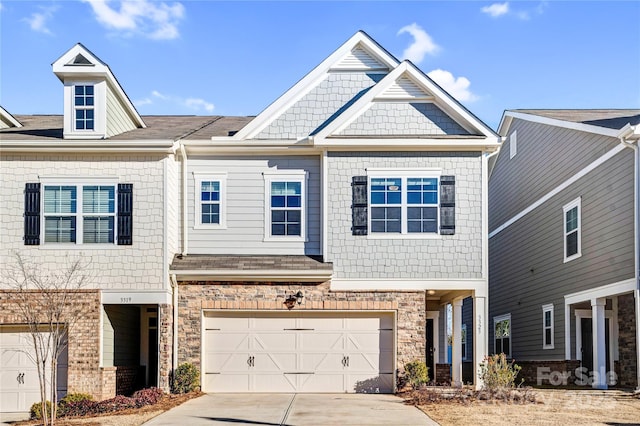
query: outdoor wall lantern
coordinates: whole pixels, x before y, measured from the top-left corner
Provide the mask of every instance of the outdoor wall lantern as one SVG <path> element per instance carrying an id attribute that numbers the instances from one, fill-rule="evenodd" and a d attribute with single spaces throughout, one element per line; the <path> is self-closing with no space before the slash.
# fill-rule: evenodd
<path id="1" fill-rule="evenodd" d="M 296 304 L 299 305 L 301 304 L 304 297 L 303 293 L 299 290 L 297 293 L 286 296 L 284 304 L 288 309 L 292 309 Z"/>

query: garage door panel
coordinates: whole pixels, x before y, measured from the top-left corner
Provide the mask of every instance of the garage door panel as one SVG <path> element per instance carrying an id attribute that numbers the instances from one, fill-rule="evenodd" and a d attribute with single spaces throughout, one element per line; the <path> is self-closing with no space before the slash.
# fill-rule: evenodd
<path id="1" fill-rule="evenodd" d="M 365 331 L 378 330 L 383 327 L 381 327 L 381 318 L 377 317 L 363 317 L 359 318 L 358 317 L 354 318 L 346 318 L 346 326 L 349 331 Z"/>
<path id="2" fill-rule="evenodd" d="M 336 389 L 340 389 L 340 392 L 344 392 L 345 381 L 344 374 L 340 373 L 316 373 L 311 375 L 305 375 L 301 378 L 302 380 L 298 389 L 298 392 L 314 393 L 336 392 Z"/>
<path id="3" fill-rule="evenodd" d="M 296 351 L 296 346 L 297 338 L 296 334 L 287 333 L 282 331 L 278 333 L 273 332 L 256 334 L 254 336 L 254 344 L 252 350 L 268 352 L 272 350 L 279 350 L 288 351 L 286 350 Z"/>
<path id="4" fill-rule="evenodd" d="M 235 316 L 230 317 L 205 317 L 205 329 L 218 329 L 228 331 L 233 331 L 250 330 L 250 318 L 246 318 Z"/>
<path id="5" fill-rule="evenodd" d="M 362 332 L 348 334 L 349 335 L 346 342 L 346 349 L 350 351 L 356 350 L 359 351 L 364 351 L 379 350 L 380 346 L 380 336 L 378 332 L 370 332 L 368 333 Z"/>
<path id="6" fill-rule="evenodd" d="M 301 342 L 301 347 L 307 350 L 317 350 L 319 349 L 333 351 L 344 351 L 345 348 L 344 333 L 340 332 L 324 332 L 304 331 L 299 334 Z"/>
<path id="7" fill-rule="evenodd" d="M 310 314 L 306 314 L 309 316 L 304 316 L 299 319 L 299 324 L 300 328 L 311 329 L 317 331 L 328 330 L 332 331 L 344 329 L 344 319 L 339 317 L 332 317 Z"/>
<path id="8" fill-rule="evenodd" d="M 360 374 L 349 374 L 346 376 L 347 388 L 347 392 L 370 393 L 393 393 L 393 374 L 378 374 L 374 375 Z"/>
<path id="9" fill-rule="evenodd" d="M 252 329 L 255 331 L 283 331 L 289 329 L 294 329 L 298 328 L 295 317 L 288 318 L 268 317 L 266 318 L 257 318 L 253 319 L 254 323 Z"/>
<path id="10" fill-rule="evenodd" d="M 248 392 L 250 388 L 250 379 L 251 377 L 249 373 L 238 374 L 205 374 L 203 388 L 210 392 Z"/>
<path id="11" fill-rule="evenodd" d="M 218 351 L 231 351 L 235 350 L 240 351 L 245 350 L 249 350 L 249 335 L 245 332 L 236 333 L 232 332 L 206 331 L 205 334 L 206 339 L 210 347 L 214 348 Z"/>
<path id="12" fill-rule="evenodd" d="M 351 353 L 348 355 L 349 359 L 349 372 L 378 372 L 381 362 L 380 358 L 379 353 L 375 352 L 376 353 Z"/>
<path id="13" fill-rule="evenodd" d="M 250 367 L 248 360 L 250 356 L 249 353 L 231 352 L 233 353 L 219 353 L 213 352 L 205 354 L 205 373 L 236 372 L 249 371 Z"/>
<path id="14" fill-rule="evenodd" d="M 343 362 L 344 354 L 340 353 L 328 353 L 324 352 L 310 353 L 305 352 L 300 355 L 301 362 L 300 363 L 300 370 L 307 372 L 331 372 L 342 371 L 344 367 Z"/>
<path id="15" fill-rule="evenodd" d="M 297 355 L 294 351 L 290 353 L 279 353 L 257 354 L 254 357 L 254 367 L 256 372 L 279 372 L 286 371 L 293 372 L 297 371 L 296 363 L 297 359 Z"/>
<path id="16" fill-rule="evenodd" d="M 253 392 L 279 392 L 283 393 L 296 392 L 297 386 L 297 375 L 293 374 L 283 374 L 280 373 L 276 374 L 262 374 L 254 375 L 253 380 Z"/>

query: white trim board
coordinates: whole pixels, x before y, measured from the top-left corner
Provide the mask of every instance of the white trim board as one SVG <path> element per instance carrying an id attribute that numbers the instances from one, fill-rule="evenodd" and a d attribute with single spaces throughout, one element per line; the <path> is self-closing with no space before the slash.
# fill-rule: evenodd
<path id="1" fill-rule="evenodd" d="M 501 134 L 507 131 L 511 123 L 512 119 L 519 119 L 535 123 L 581 131 L 617 138 L 620 131 L 620 129 L 613 129 L 592 125 L 551 118 L 533 114 L 513 111 L 506 111 L 500 124 L 498 131 Z M 502 128 L 506 126 L 506 130 Z"/>
<path id="2" fill-rule="evenodd" d="M 491 238 L 498 234 L 511 225 L 531 212 L 574 183 L 622 151 L 626 148 L 624 145 L 620 144 L 572 176 L 561 184 L 517 214 L 489 233 L 489 238 Z"/>
<path id="3" fill-rule="evenodd" d="M 364 290 L 379 291 L 394 291 L 439 290 L 471 290 L 475 292 L 476 297 L 485 297 L 488 292 L 488 287 L 487 280 L 482 279 L 434 280 L 404 279 L 334 279 L 331 280 L 331 291 L 360 291 Z"/>
<path id="4" fill-rule="evenodd" d="M 591 300 L 593 299 L 609 297 L 626 293 L 629 293 L 637 289 L 636 280 L 633 278 L 626 280 L 590 289 L 570 294 L 564 296 L 565 301 L 565 305 L 569 305 Z"/>

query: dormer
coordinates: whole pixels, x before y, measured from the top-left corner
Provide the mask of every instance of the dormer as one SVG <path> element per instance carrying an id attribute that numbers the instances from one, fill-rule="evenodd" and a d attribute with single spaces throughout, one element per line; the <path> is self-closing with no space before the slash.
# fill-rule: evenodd
<path id="1" fill-rule="evenodd" d="M 147 127 L 108 66 L 79 42 L 52 64 L 54 74 L 64 83 L 64 116 L 63 135 L 65 139 L 105 139 L 138 128 Z"/>

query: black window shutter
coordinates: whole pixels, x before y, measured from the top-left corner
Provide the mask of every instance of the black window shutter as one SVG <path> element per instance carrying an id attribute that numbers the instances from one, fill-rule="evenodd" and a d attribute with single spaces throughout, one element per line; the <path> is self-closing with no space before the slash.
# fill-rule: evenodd
<path id="1" fill-rule="evenodd" d="M 354 176 L 352 179 L 352 235 L 362 236 L 363 235 L 367 235 L 368 231 L 368 218 L 367 214 L 368 206 L 368 181 L 367 176 Z"/>
<path id="2" fill-rule="evenodd" d="M 133 185 L 131 184 L 118 184 L 118 201 L 117 224 L 118 233 L 117 238 L 117 245 L 132 245 L 132 234 L 133 228 L 132 213 L 133 195 L 132 197 Z"/>
<path id="3" fill-rule="evenodd" d="M 440 235 L 455 235 L 455 176 L 441 176 L 440 181 Z"/>
<path id="4" fill-rule="evenodd" d="M 40 202 L 41 198 L 40 193 L 40 183 L 26 183 L 25 188 L 25 200 L 24 223 L 24 245 L 40 245 Z"/>

